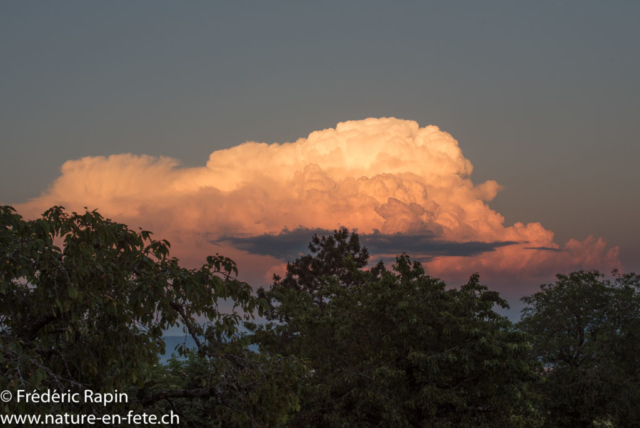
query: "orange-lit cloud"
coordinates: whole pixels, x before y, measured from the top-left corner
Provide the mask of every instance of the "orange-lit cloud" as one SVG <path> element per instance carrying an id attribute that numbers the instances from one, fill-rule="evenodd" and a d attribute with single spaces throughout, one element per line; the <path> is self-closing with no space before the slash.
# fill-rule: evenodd
<path id="1" fill-rule="evenodd" d="M 561 246 L 553 242 L 553 233 L 537 223 L 504 225 L 504 218 L 487 205 L 502 187 L 493 180 L 475 186 L 470 178 L 473 168 L 452 136 L 434 126 L 420 128 L 417 122 L 388 118 L 339 123 L 335 128 L 315 132 L 292 143 L 270 144 L 250 142 L 211 154 L 205 167 L 181 168 L 176 160 L 124 154 L 107 157 L 89 157 L 66 162 L 62 167 L 62 174 L 42 196 L 16 207 L 23 215 L 34 217 L 56 203 L 74 211 L 86 206 L 114 219 L 149 229 L 173 243 L 174 255 L 192 264 L 200 263 L 208 253 L 219 251 L 238 260 L 241 270 L 253 270 L 257 278 L 282 265 L 282 260 L 268 255 L 250 254 L 219 240 L 225 237 L 253 237 L 264 234 L 275 235 L 298 228 L 333 230 L 341 226 L 358 229 L 359 233 L 404 236 L 429 236 L 437 242 L 458 243 L 510 243 L 471 255 L 440 255 L 426 259 L 429 272 L 438 276 L 464 276 L 476 271 L 490 275 L 518 275 L 529 278 L 545 276 L 570 269 L 597 268 L 605 271 L 619 266 L 617 247 L 611 249 L 604 241 L 591 238 L 581 241 L 572 240 Z"/>

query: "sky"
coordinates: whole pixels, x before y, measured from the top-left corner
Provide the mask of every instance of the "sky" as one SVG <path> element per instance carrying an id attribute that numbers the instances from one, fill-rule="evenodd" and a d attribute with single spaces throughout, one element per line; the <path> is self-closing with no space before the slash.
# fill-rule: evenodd
<path id="1" fill-rule="evenodd" d="M 29 218 L 56 203 L 78 211 L 87 205 L 112 218 L 148 228 L 171 241 L 176 255 L 194 266 L 212 250 L 233 257 L 249 282 L 258 286 L 304 248 L 311 235 L 343 226 L 357 229 L 374 255 L 388 259 L 404 250 L 424 261 L 430 273 L 456 284 L 475 271 L 513 303 L 559 273 L 581 268 L 640 270 L 640 167 L 640 131 L 637 118 L 640 112 L 639 2 L 563 1 L 514 2 L 226 2 L 2 2 L 0 6 L 0 204 L 11 204 Z"/>

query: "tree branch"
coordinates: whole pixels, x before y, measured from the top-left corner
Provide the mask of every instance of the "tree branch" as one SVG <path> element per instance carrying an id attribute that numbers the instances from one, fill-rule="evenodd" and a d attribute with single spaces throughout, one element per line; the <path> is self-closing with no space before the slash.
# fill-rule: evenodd
<path id="1" fill-rule="evenodd" d="M 190 319 L 186 315 L 184 310 L 184 306 L 176 302 L 170 302 L 171 307 L 178 312 L 183 322 L 186 326 L 190 335 L 191 335 L 198 348 L 198 352 L 202 355 L 205 355 L 205 350 L 199 339 Z"/>

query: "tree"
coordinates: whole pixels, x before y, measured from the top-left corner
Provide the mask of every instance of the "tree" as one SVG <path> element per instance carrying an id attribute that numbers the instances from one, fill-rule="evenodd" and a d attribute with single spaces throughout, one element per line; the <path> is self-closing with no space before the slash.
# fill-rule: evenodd
<path id="1" fill-rule="evenodd" d="M 533 336 L 533 353 L 545 366 L 545 382 L 539 384 L 544 407 L 549 414 L 547 425 L 555 427 L 589 427 L 608 423 L 618 427 L 639 427 L 640 421 L 640 276 L 633 274 L 623 275 L 614 270 L 614 281 L 607 279 L 600 272 L 583 270 L 567 275 L 557 275 L 556 283 L 541 285 L 541 291 L 522 299 L 526 304 L 519 327 Z"/>
<path id="2" fill-rule="evenodd" d="M 213 423 L 223 422 L 228 426 L 273 425 L 296 405 L 297 378 L 305 368 L 292 358 L 272 358 L 255 354 L 246 349 L 247 342 L 237 333 L 241 317 L 237 308 L 247 317 L 260 307 L 249 286 L 232 277 L 238 272 L 234 262 L 220 255 L 210 256 L 200 269 L 187 269 L 180 266 L 177 259 L 169 257 L 169 242 L 152 240 L 149 231 L 134 232 L 125 225 L 103 218 L 97 211 L 67 214 L 61 206 L 50 209 L 39 220 L 25 221 L 12 207 L 0 207 L 0 384 L 8 390 L 107 391 L 130 391 L 129 402 L 109 406 L 86 404 L 19 404 L 14 400 L 4 405 L 5 413 L 47 413 L 64 411 L 114 414 L 123 409 L 146 410 L 172 399 L 187 398 L 206 401 Z M 157 380 L 149 376 L 164 349 L 163 330 L 181 324 L 197 343 L 198 362 L 208 369 L 197 385 L 191 384 L 171 389 L 157 389 Z M 225 299 L 234 303 L 234 311 L 225 314 L 217 304 Z M 276 372 L 281 377 L 278 383 L 269 383 Z M 262 397 L 261 391 L 276 397 L 277 401 Z"/>
<path id="3" fill-rule="evenodd" d="M 333 240 L 314 237 L 315 256 L 306 256 L 288 265 L 286 280 L 276 280 L 270 290 L 263 292 L 277 310 L 275 321 L 265 326 L 252 325 L 261 352 L 304 358 L 313 370 L 307 377 L 301 396 L 301 410 L 292 417 L 289 426 L 382 426 L 393 427 L 426 426 L 440 427 L 489 426 L 534 426 L 538 420 L 528 398 L 528 382 L 536 380 L 535 365 L 528 357 L 530 348 L 524 334 L 513 329 L 511 323 L 492 309 L 494 305 L 507 306 L 497 293 L 480 284 L 477 274 L 459 289 L 446 289 L 444 282 L 426 275 L 422 266 L 405 255 L 398 256 L 391 272 L 378 265 L 375 273 L 359 269 L 366 265 L 366 256 L 356 261 L 354 254 L 369 254 L 358 246 L 342 247 L 326 243 L 346 241 L 346 231 L 334 233 Z M 328 272 L 324 275 L 314 275 L 311 282 L 300 267 L 316 266 L 312 272 Z M 323 260 L 331 260 L 330 266 L 322 266 Z"/>
<path id="4" fill-rule="evenodd" d="M 257 354 L 249 350 L 242 341 L 234 341 L 233 349 L 220 350 L 215 354 L 221 354 L 220 358 L 212 358 L 209 352 L 205 358 L 196 350 L 189 350 L 185 353 L 186 359 L 173 357 L 167 365 L 157 365 L 152 368 L 142 389 L 138 391 L 143 403 L 159 414 L 168 414 L 171 410 L 181 416 L 181 426 L 194 427 L 247 426 L 252 427 L 278 427 L 293 412 L 299 408 L 297 392 L 300 378 L 306 371 L 306 367 L 292 359 L 275 359 L 265 354 Z M 212 387 L 217 392 L 211 395 Z"/>
<path id="5" fill-rule="evenodd" d="M 367 265 L 369 257 L 368 250 L 360 245 L 359 236 L 355 233 L 350 233 L 348 229 L 343 228 L 334 231 L 333 235 L 318 237 L 315 233 L 309 245 L 310 254 L 305 255 L 287 264 L 285 277 L 283 279 L 274 273 L 273 286 L 268 294 L 262 287 L 258 291 L 258 296 L 268 301 L 270 306 L 265 315 L 267 319 L 272 320 L 278 319 L 282 320 L 277 308 L 273 303 L 275 290 L 284 290 L 291 289 L 297 292 L 302 292 L 314 298 L 314 303 L 321 308 L 325 302 L 318 296 L 318 292 L 327 277 L 336 277 L 343 288 L 354 284 L 353 272 L 343 264 L 343 260 L 346 256 L 351 258 L 357 269 L 363 268 Z M 385 269 L 381 260 L 377 266 L 372 269 L 372 273 L 378 277 Z"/>

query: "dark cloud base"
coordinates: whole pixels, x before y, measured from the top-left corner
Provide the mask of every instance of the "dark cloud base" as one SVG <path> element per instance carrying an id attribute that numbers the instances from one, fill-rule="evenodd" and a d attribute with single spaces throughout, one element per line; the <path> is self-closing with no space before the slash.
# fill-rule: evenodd
<path id="1" fill-rule="evenodd" d="M 402 234 L 384 234 L 376 231 L 371 234 L 359 234 L 361 243 L 374 255 L 378 254 L 397 254 L 406 253 L 412 256 L 424 259 L 431 259 L 441 256 L 450 256 L 469 257 L 493 251 L 497 248 L 520 243 L 513 241 L 479 242 L 475 241 L 467 242 L 457 242 L 441 240 L 431 233 L 425 233 L 416 235 Z M 293 230 L 285 229 L 277 235 L 267 234 L 249 237 L 224 237 L 210 242 L 217 244 L 224 242 L 229 244 L 236 248 L 258 255 L 269 255 L 279 259 L 292 260 L 303 254 L 308 252 L 308 245 L 313 235 L 324 236 L 332 235 L 333 231 L 324 229 L 311 229 L 299 227 Z M 554 250 L 549 248 L 543 249 Z"/>
<path id="2" fill-rule="evenodd" d="M 523 249 L 532 250 L 540 250 L 545 251 L 560 252 L 564 252 L 565 250 L 557 248 L 547 247 L 526 247 Z"/>

